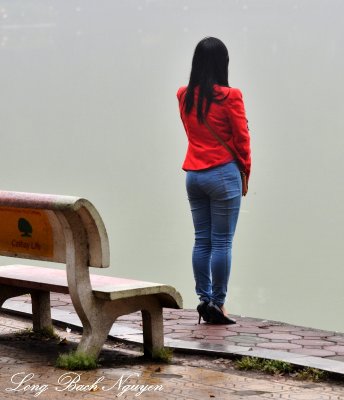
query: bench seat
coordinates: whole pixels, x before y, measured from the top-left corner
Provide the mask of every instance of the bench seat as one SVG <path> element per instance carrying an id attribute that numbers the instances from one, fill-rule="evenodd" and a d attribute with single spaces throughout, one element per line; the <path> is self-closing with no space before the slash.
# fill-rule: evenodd
<path id="1" fill-rule="evenodd" d="M 159 295 L 164 307 L 171 308 L 179 308 L 181 305 L 176 302 L 177 292 L 172 286 L 156 283 L 102 275 L 90 274 L 91 284 L 94 295 L 98 298 L 110 301 L 138 296 L 153 295 Z M 65 270 L 24 265 L 9 265 L 0 267 L 0 283 L 10 286 L 18 286 L 22 288 L 67 294 L 69 294 L 67 279 Z"/>

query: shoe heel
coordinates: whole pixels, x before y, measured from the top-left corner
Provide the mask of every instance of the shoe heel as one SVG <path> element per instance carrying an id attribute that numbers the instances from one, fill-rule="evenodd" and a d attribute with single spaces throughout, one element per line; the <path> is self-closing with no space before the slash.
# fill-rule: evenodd
<path id="1" fill-rule="evenodd" d="M 199 314 L 199 318 L 198 323 L 199 325 L 202 317 L 205 322 L 208 322 L 209 318 L 208 317 L 208 312 L 207 310 L 208 306 L 208 302 L 202 301 L 201 301 L 197 307 L 197 310 Z"/>

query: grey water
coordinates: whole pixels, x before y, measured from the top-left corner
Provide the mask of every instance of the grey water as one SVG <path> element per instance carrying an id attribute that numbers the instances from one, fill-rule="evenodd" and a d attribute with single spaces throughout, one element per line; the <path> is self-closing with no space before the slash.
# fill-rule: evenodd
<path id="1" fill-rule="evenodd" d="M 176 93 L 179 86 L 187 84 L 194 47 L 204 36 L 217 36 L 225 42 L 230 52 L 230 84 L 243 92 L 252 140 L 253 164 L 249 193 L 243 202 L 233 249 L 233 262 L 227 307 L 231 313 L 280 321 L 343 332 L 344 276 L 343 150 L 344 146 L 343 53 L 344 27 L 342 23 L 344 4 L 341 0 L 182 0 L 102 0 L 45 1 L 41 0 L 0 0 L 0 7 L 0 189 L 74 195 L 88 198 L 98 209 L 107 226 L 111 249 L 111 268 L 103 273 L 171 284 L 183 294 L 185 308 L 191 308 L 197 305 L 191 266 L 193 230 L 181 167 L 187 142 L 178 113 Z"/>

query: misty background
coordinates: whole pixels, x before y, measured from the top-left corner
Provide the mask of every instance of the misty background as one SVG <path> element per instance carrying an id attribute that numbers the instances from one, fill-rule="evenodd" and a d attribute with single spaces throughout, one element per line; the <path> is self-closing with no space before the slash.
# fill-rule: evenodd
<path id="1" fill-rule="evenodd" d="M 253 164 L 248 196 L 244 198 L 233 249 L 233 260 L 227 307 L 230 313 L 281 321 L 323 329 L 344 331 L 344 321 L 337 316 L 344 304 L 343 263 L 344 215 L 342 207 L 344 191 L 342 174 L 344 139 L 343 73 L 344 3 L 339 0 L 116 0 L 0 0 L 0 134 L 1 146 L 0 169 L 0 190 L 8 190 L 73 195 L 88 198 L 97 208 L 105 222 L 110 239 L 111 267 L 102 273 L 174 285 L 182 293 L 186 309 L 197 306 L 191 263 L 193 228 L 184 184 L 185 174 L 181 169 L 187 143 L 183 127 L 180 121 L 176 96 L 177 89 L 188 82 L 193 51 L 199 40 L 206 36 L 216 36 L 226 43 L 230 53 L 229 84 L 242 90 L 251 134 Z M 2 257 L 1 264 L 14 261 Z"/>

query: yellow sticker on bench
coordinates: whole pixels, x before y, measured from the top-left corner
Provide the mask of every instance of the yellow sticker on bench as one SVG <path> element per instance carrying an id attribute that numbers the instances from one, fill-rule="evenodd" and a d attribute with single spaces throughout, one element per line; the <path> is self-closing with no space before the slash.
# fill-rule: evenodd
<path id="1" fill-rule="evenodd" d="M 2 208 L 0 211 L 0 250 L 20 255 L 44 257 L 48 258 L 53 256 L 53 238 L 52 229 L 48 218 L 44 211 L 38 210 L 11 208 Z"/>

